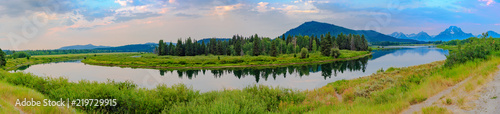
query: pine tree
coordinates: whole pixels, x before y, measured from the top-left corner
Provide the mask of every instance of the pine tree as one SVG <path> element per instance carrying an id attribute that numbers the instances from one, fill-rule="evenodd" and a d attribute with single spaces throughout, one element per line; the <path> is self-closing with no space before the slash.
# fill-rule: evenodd
<path id="1" fill-rule="evenodd" d="M 174 55 L 179 56 L 184 56 L 185 55 L 184 52 L 182 41 L 183 40 L 179 39 L 176 45 L 176 52 L 175 50 L 176 54 Z"/>
<path id="2" fill-rule="evenodd" d="M 257 35 L 257 33 L 254 37 L 254 42 L 253 40 L 254 45 L 253 50 L 253 55 L 255 56 L 259 56 L 261 51 L 261 45 L 260 40 L 261 40 Z"/>
<path id="3" fill-rule="evenodd" d="M 7 62 L 6 59 L 6 54 L 3 50 L 2 52 L 2 49 L 0 49 L 0 67 L 5 66 Z"/>
<path id="4" fill-rule="evenodd" d="M 204 40 L 202 40 L 201 45 L 200 52 L 200 56 L 202 54 L 206 55 L 206 48 Z"/>
<path id="5" fill-rule="evenodd" d="M 239 38 L 237 38 L 234 45 L 235 55 L 240 55 L 241 53 L 242 46 L 241 41 Z"/>
<path id="6" fill-rule="evenodd" d="M 271 42 L 270 56 L 275 57 L 277 56 L 276 42 L 278 42 L 276 40 Z"/>
<path id="7" fill-rule="evenodd" d="M 331 50 L 331 46 L 329 42 L 329 40 L 325 39 L 324 38 L 322 34 L 321 37 L 321 54 L 325 56 L 330 56 Z"/>
<path id="8" fill-rule="evenodd" d="M 158 48 L 157 52 L 159 53 L 156 53 L 160 56 L 164 54 L 163 49 L 164 51 L 163 47 L 164 49 L 164 44 L 163 40 L 159 40 L 158 47 L 156 48 Z"/>

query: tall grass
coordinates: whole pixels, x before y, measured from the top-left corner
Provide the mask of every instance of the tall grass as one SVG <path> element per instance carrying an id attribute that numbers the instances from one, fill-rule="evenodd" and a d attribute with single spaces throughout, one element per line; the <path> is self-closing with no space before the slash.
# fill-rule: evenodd
<path id="1" fill-rule="evenodd" d="M 45 99 L 49 99 L 42 94 L 32 89 L 31 89 L 24 87 L 15 86 L 2 81 L 0 81 L 0 113 L 54 113 L 80 113 L 72 108 L 68 109 L 64 107 L 60 107 L 38 106 L 15 106 L 15 102 L 19 99 L 20 100 L 24 100 L 24 98 L 29 99 L 33 98 L 36 101 L 42 101 Z"/>
<path id="2" fill-rule="evenodd" d="M 231 90 L 215 91 L 204 93 L 194 90 L 181 84 L 168 87 L 165 85 L 160 85 L 153 89 L 148 89 L 140 88 L 131 82 L 119 82 L 109 81 L 105 83 L 101 83 L 83 80 L 77 83 L 71 82 L 64 78 L 58 78 L 40 77 L 27 73 L 11 73 L 4 71 L 0 71 L 0 80 L 16 85 L 34 89 L 52 99 L 66 98 L 73 99 L 84 99 L 88 98 L 97 99 L 117 99 L 118 105 L 114 107 L 110 106 L 104 107 L 85 106 L 76 108 L 89 112 L 110 113 L 203 113 L 254 113 L 277 112 L 287 110 L 278 108 L 282 104 L 297 104 L 302 102 L 305 98 L 305 93 L 288 89 L 276 87 L 275 88 L 261 85 L 250 86 L 240 90 Z"/>

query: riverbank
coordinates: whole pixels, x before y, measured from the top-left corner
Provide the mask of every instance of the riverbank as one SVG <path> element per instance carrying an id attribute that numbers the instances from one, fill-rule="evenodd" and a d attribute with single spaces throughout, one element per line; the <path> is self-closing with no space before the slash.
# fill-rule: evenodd
<path id="1" fill-rule="evenodd" d="M 83 59 L 87 57 L 102 55 L 117 54 L 131 54 L 129 53 L 91 53 L 87 54 L 74 54 L 54 55 L 39 55 L 30 57 L 30 59 L 24 58 L 11 59 L 7 59 L 7 63 L 6 66 L 3 67 L 3 69 L 8 71 L 13 70 L 15 70 L 21 67 L 31 65 L 47 63 L 64 61 L 75 60 L 79 60 Z"/>
<path id="2" fill-rule="evenodd" d="M 15 86 L 11 84 L 4 82 L 0 79 L 0 113 L 8 114 L 9 113 L 67 113 L 82 113 L 72 108 L 61 107 L 43 106 L 16 106 L 16 102 L 18 99 L 22 101 L 25 98 L 31 100 L 32 97 L 35 101 L 42 101 L 45 99 L 49 99 L 49 98 L 35 90 L 25 87 L 19 86 Z"/>
<path id="3" fill-rule="evenodd" d="M 137 68 L 169 69 L 213 69 L 230 68 L 253 67 L 283 66 L 318 63 L 322 63 L 336 61 L 349 60 L 356 59 L 364 57 L 371 55 L 371 53 L 367 51 L 359 51 L 341 50 L 341 55 L 337 58 L 328 57 L 322 56 L 320 52 L 313 53 L 309 53 L 309 57 L 302 59 L 299 57 L 297 57 L 293 54 L 283 54 L 277 57 L 265 56 L 211 56 L 213 55 L 205 56 L 186 56 L 182 57 L 176 56 L 157 56 L 153 54 L 133 54 L 111 55 L 107 55 L 91 57 L 81 61 L 84 63 L 93 65 L 126 67 Z"/>

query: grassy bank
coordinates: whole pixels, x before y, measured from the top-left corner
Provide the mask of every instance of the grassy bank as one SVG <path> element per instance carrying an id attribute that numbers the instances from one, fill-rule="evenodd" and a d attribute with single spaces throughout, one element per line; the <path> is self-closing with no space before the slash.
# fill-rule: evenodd
<path id="1" fill-rule="evenodd" d="M 87 64 L 102 65 L 114 66 L 131 67 L 159 68 L 166 68 L 164 69 L 172 68 L 176 69 L 187 68 L 214 68 L 237 67 L 264 66 L 282 65 L 301 64 L 316 62 L 326 62 L 338 60 L 342 60 L 358 58 L 367 56 L 371 53 L 367 51 L 359 51 L 341 50 L 341 54 L 339 58 L 336 59 L 331 57 L 321 56 L 321 53 L 317 52 L 315 53 L 310 53 L 308 58 L 302 59 L 298 57 L 301 55 L 294 56 L 294 54 L 283 54 L 277 57 L 265 56 L 215 56 L 211 55 L 207 56 L 182 56 L 184 57 L 176 56 L 157 56 L 154 54 L 131 54 L 109 55 L 98 56 L 94 57 L 90 57 L 82 61 Z"/>
<path id="2" fill-rule="evenodd" d="M 1 81 L 0 82 L 0 113 L 54 113 L 81 113 L 72 108 L 68 109 L 64 107 L 59 107 L 31 106 L 27 107 L 19 106 L 15 106 L 16 102 L 17 99 L 24 100 L 24 98 L 30 99 L 32 98 L 36 101 L 42 101 L 45 99 L 49 99 L 42 94 L 32 89 L 20 86 L 15 86 L 11 84 Z"/>
<path id="3" fill-rule="evenodd" d="M 458 47 L 455 45 L 439 45 L 435 47 L 440 48 L 448 50 L 458 50 Z"/>
<path id="4" fill-rule="evenodd" d="M 90 56 L 117 54 L 129 54 L 127 53 L 93 53 L 89 54 L 75 54 L 55 55 L 43 55 L 33 56 L 28 59 L 27 58 L 7 59 L 7 63 L 6 66 L 3 67 L 3 69 L 8 71 L 10 70 L 14 70 L 20 67 L 29 65 L 40 64 L 46 63 L 63 61 L 74 60 L 84 59 L 86 57 L 92 57 Z"/>

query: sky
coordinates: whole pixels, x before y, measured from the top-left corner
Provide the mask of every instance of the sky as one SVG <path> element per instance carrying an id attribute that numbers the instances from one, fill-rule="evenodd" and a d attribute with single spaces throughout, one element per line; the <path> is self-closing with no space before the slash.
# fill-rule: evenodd
<path id="1" fill-rule="evenodd" d="M 157 42 L 161 39 L 167 42 L 175 42 L 180 38 L 192 38 L 197 39 L 218 37 L 219 38 L 226 38 L 236 34 L 247 36 L 254 34 L 274 38 L 307 21 L 316 21 L 329 23 L 357 30 L 374 30 L 386 34 L 394 32 L 402 32 L 408 34 L 423 31 L 435 36 L 450 26 L 459 26 L 464 32 L 476 35 L 491 30 L 500 32 L 500 0 L 63 0 L 1 0 L 0 5 L 0 48 L 4 50 L 55 49 L 63 46 L 92 44 L 96 45 L 115 46 L 153 42 Z"/>

